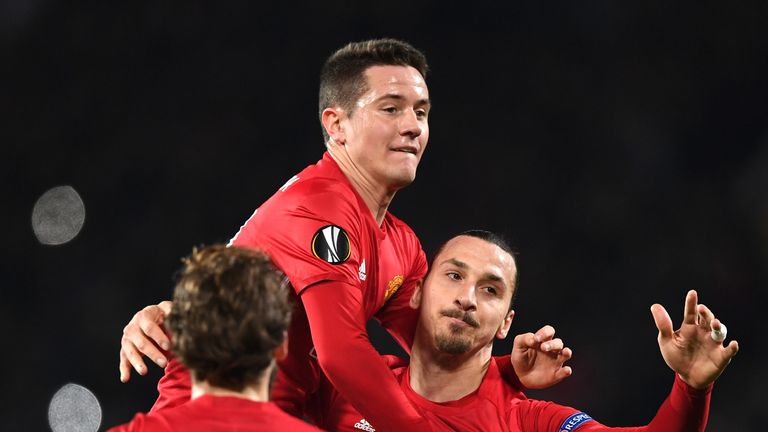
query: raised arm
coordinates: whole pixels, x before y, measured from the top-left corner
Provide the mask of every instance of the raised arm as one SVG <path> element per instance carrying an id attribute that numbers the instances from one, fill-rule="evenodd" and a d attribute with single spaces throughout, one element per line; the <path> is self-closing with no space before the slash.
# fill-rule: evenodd
<path id="1" fill-rule="evenodd" d="M 654 304 L 650 309 L 659 332 L 658 341 L 662 356 L 667 364 L 676 374 L 675 382 L 669 396 L 664 402 L 651 422 L 645 426 L 635 427 L 609 427 L 599 423 L 586 414 L 571 408 L 547 402 L 529 400 L 521 401 L 513 408 L 511 421 L 521 425 L 523 431 L 532 432 L 555 430 L 602 431 L 645 432 L 700 432 L 705 429 L 708 417 L 712 386 L 738 351 L 738 343 L 734 340 L 724 347 L 719 332 L 724 332 L 724 327 L 708 307 L 698 304 L 697 292 L 689 291 L 686 297 L 683 322 L 680 328 L 674 332 L 672 321 L 662 305 Z"/>
<path id="2" fill-rule="evenodd" d="M 677 373 L 684 382 L 696 389 L 704 389 L 717 379 L 738 351 L 738 345 L 737 341 L 731 341 L 727 346 L 723 346 L 722 340 L 714 340 L 712 333 L 721 331 L 724 327 L 714 315 L 709 308 L 702 304 L 698 304 L 698 297 L 696 291 L 692 290 L 687 293 L 685 304 L 683 322 L 681 326 L 677 331 L 673 331 L 672 321 L 664 307 L 655 303 L 651 308 L 654 320 L 659 331 L 658 342 L 663 357 L 668 366 Z"/>

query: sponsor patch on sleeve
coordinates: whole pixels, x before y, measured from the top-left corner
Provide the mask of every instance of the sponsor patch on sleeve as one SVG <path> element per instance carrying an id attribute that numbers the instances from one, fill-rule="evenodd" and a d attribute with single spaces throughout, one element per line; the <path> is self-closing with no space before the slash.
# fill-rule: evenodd
<path id="1" fill-rule="evenodd" d="M 568 417 L 561 425 L 558 430 L 560 432 L 570 432 L 575 430 L 585 423 L 589 421 L 593 420 L 590 416 L 585 413 L 581 412 L 577 412 Z"/>
<path id="2" fill-rule="evenodd" d="M 327 262 L 335 265 L 344 263 L 349 259 L 351 251 L 349 239 L 347 233 L 340 227 L 333 225 L 328 225 L 319 229 L 312 238 L 311 249 L 314 256 Z"/>

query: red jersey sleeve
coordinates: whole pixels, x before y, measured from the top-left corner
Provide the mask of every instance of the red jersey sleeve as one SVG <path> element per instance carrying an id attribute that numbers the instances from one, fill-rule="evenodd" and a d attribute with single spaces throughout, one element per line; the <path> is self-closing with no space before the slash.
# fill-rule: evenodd
<path id="1" fill-rule="evenodd" d="M 387 366 L 370 343 L 365 328 L 365 318 L 362 306 L 362 294 L 358 287 L 336 282 L 322 282 L 308 288 L 302 294 L 302 300 L 306 310 L 319 363 L 331 384 L 379 431 L 426 431 L 430 429 L 427 423 L 410 403 Z"/>
<path id="2" fill-rule="evenodd" d="M 503 356 L 496 356 L 492 358 L 494 360 L 504 381 L 514 389 L 522 394 L 526 389 L 517 376 L 511 363 L 511 355 L 505 355 Z"/>
<path id="3" fill-rule="evenodd" d="M 656 415 L 648 425 L 636 427 L 609 427 L 599 423 L 586 414 L 569 407 L 558 405 L 553 403 L 533 400 L 524 400 L 519 402 L 511 412 L 512 416 L 510 423 L 519 425 L 521 431 L 530 432 L 570 431 L 587 432 L 607 431 L 622 432 L 703 432 L 707 423 L 712 386 L 702 390 L 697 390 L 685 384 L 677 375 L 670 394 L 661 406 Z"/>
<path id="4" fill-rule="evenodd" d="M 163 377 L 159 381 L 157 386 L 159 395 L 150 412 L 156 412 L 156 411 L 181 405 L 185 403 L 191 399 L 191 378 L 188 369 L 180 362 L 175 357 L 171 357 L 165 369 Z"/>

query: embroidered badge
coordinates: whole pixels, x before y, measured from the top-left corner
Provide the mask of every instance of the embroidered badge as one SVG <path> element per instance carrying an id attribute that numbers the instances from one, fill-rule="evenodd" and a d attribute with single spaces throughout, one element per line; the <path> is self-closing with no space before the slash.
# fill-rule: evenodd
<path id="1" fill-rule="evenodd" d="M 388 301 L 397 291 L 403 283 L 404 279 L 402 275 L 396 275 L 393 279 L 388 282 L 387 290 L 385 292 L 384 298 L 384 302 Z"/>

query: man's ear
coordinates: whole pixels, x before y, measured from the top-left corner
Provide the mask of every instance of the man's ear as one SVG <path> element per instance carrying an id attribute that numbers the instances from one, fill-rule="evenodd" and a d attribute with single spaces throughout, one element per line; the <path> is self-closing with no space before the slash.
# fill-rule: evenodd
<path id="1" fill-rule="evenodd" d="M 412 309 L 419 309 L 421 302 L 422 290 L 424 279 L 419 279 L 416 283 L 415 289 L 410 300 L 409 304 Z"/>
<path id="2" fill-rule="evenodd" d="M 284 332 L 284 338 L 282 343 L 277 347 L 273 351 L 273 356 L 276 361 L 280 361 L 286 358 L 288 351 L 288 339 L 287 332 Z"/>
<path id="3" fill-rule="evenodd" d="M 504 339 L 507 335 L 510 328 L 515 314 L 514 310 L 510 310 L 504 319 L 501 325 L 496 333 L 496 338 L 500 339 Z"/>
<path id="4" fill-rule="evenodd" d="M 321 116 L 321 122 L 326 132 L 334 143 L 340 145 L 344 145 L 346 141 L 346 137 L 341 123 L 344 118 L 346 118 L 346 114 L 343 109 L 336 107 L 332 108 L 330 107 L 324 109 Z"/>

